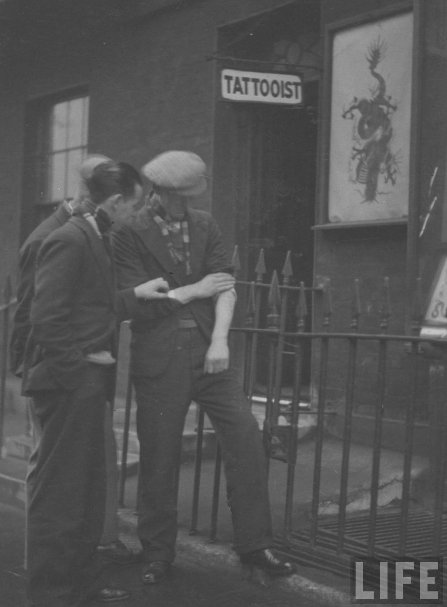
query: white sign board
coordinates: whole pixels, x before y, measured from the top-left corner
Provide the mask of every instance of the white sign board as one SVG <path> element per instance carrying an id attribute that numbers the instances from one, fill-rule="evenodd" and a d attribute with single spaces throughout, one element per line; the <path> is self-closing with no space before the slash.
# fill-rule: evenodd
<path id="1" fill-rule="evenodd" d="M 431 325 L 447 327 L 447 256 L 443 255 L 439 263 L 436 276 L 433 282 L 433 285 L 429 301 L 424 319 L 424 322 Z"/>
<path id="2" fill-rule="evenodd" d="M 279 104 L 283 105 L 294 106 L 302 104 L 302 82 L 300 77 L 295 74 L 269 73 L 247 71 L 243 70 L 223 69 L 221 73 L 221 91 L 223 99 L 240 102 L 249 102 Z"/>

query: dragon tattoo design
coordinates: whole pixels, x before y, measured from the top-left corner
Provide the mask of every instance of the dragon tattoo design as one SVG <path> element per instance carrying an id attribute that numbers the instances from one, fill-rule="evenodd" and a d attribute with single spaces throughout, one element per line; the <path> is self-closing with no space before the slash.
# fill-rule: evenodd
<path id="1" fill-rule="evenodd" d="M 398 106 L 392 102 L 391 96 L 386 94 L 386 81 L 376 68 L 386 55 L 386 44 L 380 37 L 371 43 L 365 56 L 369 67 L 369 72 L 376 82 L 371 88 L 371 94 L 369 98 L 362 98 L 354 97 L 348 108 L 343 111 L 342 115 L 344 119 L 354 120 L 353 137 L 353 143 L 351 151 L 351 160 L 353 168 L 353 180 L 364 188 L 364 202 L 377 202 L 379 182 L 379 177 L 383 176 L 383 182 L 395 185 L 399 170 L 396 155 L 390 150 L 390 142 L 393 136 L 392 117 Z"/>

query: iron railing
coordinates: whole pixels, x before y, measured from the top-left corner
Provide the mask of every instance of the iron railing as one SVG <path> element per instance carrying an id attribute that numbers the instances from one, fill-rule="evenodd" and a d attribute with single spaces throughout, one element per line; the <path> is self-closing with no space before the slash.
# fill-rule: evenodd
<path id="1" fill-rule="evenodd" d="M 341 322 L 332 309 L 333 289 L 328 279 L 313 288 L 294 282 L 289 254 L 279 275 L 275 270 L 267 283 L 264 257 L 261 251 L 252 281 L 237 280 L 238 306 L 231 335 L 242 382 L 250 404 L 264 402 L 263 435 L 270 470 L 279 466 L 285 471 L 283 511 L 277 531 L 277 547 L 294 558 L 336 571 L 346 570 L 349 555 L 405 555 L 417 557 L 439 555 L 447 548 L 447 520 L 444 510 L 446 467 L 446 441 L 447 417 L 445 410 L 447 387 L 446 359 L 442 347 L 436 349 L 436 341 L 420 338 L 421 310 L 418 282 L 411 328 L 408 334 L 389 328 L 403 325 L 392 318 L 390 302 L 390 281 L 385 277 L 376 310 L 377 328 L 361 332 L 364 317 L 359 281 L 354 281 L 350 309 L 346 315 L 348 330 L 340 330 Z M 3 446 L 7 369 L 7 350 L 13 300 L 9 280 L 3 292 L 0 385 L 0 450 Z M 204 461 L 204 412 L 198 411 L 197 436 L 192 495 L 190 532 L 198 532 Z M 368 445 L 368 469 L 364 476 L 363 507 L 352 510 L 352 464 L 359 441 Z M 124 506 L 133 396 L 130 374 L 127 379 L 119 490 L 120 505 Z M 216 540 L 219 532 L 222 456 L 217 446 L 214 466 L 208 530 L 210 539 Z M 392 500 L 383 501 L 382 473 L 391 446 L 400 455 L 397 487 Z M 336 471 L 337 489 L 327 494 L 327 449 L 336 434 L 340 439 L 334 446 L 332 468 Z M 313 429 L 302 442 L 298 440 L 303 417 L 314 419 Z M 312 478 L 307 489 L 303 461 L 312 451 Z M 370 429 L 359 435 L 359 420 L 366 421 Z M 422 354 L 426 343 L 434 354 L 431 360 Z M 414 488 L 422 482 L 424 499 L 420 500 Z M 232 259 L 237 273 L 241 270 L 237 252 Z M 416 479 L 415 461 L 423 465 Z M 389 417 L 393 417 L 394 430 L 391 434 Z"/>
<path id="2" fill-rule="evenodd" d="M 238 280 L 238 309 L 232 332 L 247 397 L 252 404 L 261 393 L 265 404 L 263 435 L 270 466 L 279 459 L 287 467 L 281 529 L 277 530 L 277 547 L 296 559 L 337 571 L 346 570 L 350 555 L 412 555 L 416 557 L 438 554 L 447 547 L 447 521 L 444 511 L 444 485 L 446 473 L 446 421 L 445 408 L 447 381 L 442 347 L 431 360 L 421 354 L 425 343 L 433 350 L 433 343 L 420 338 L 421 311 L 418 280 L 415 306 L 410 333 L 391 333 L 390 281 L 385 277 L 377 307 L 378 325 L 376 331 L 361 332 L 362 315 L 359 280 L 354 281 L 348 331 L 333 330 L 332 288 L 328 279 L 319 288 L 292 284 L 292 270 L 288 254 L 281 272 L 281 285 L 276 270 L 267 284 L 264 258 L 261 251 L 253 281 Z M 353 447 L 366 439 L 358 437 L 358 420 L 368 421 L 369 471 L 364 475 L 363 500 L 367 505 L 351 512 Z M 332 497 L 332 513 L 325 512 L 325 448 L 332 439 L 335 418 L 339 439 L 335 462 L 339 477 L 338 489 Z M 200 411 L 198 417 L 191 526 L 191 533 L 197 533 L 203 458 L 204 413 Z M 300 448 L 313 451 L 313 475 L 304 517 L 297 507 L 296 486 L 303 490 L 300 474 Z M 390 447 L 401 455 L 393 499 L 384 505 L 381 475 Z M 215 541 L 218 532 L 221 465 L 221 452 L 217 446 L 210 513 L 209 538 Z M 428 475 L 425 504 L 419 504 L 414 496 L 416 460 L 424 462 L 420 476 Z M 301 444 L 298 440 L 302 415 L 315 417 L 314 432 Z M 126 471 L 126 443 L 123 449 L 120 485 L 120 502 L 124 506 Z M 126 407 L 126 421 L 130 419 L 132 388 L 128 385 Z M 390 403 L 390 395 L 402 395 L 399 408 Z M 389 430 L 389 411 L 393 411 L 394 436 Z M 237 252 L 232 260 L 239 271 Z M 311 330 L 309 309 L 313 313 Z"/>
<path id="3" fill-rule="evenodd" d="M 8 277 L 2 293 L 3 297 L 3 304 L 0 305 L 1 321 L 1 340 L 0 385 L 0 458 L 2 457 L 4 449 L 4 426 L 6 402 L 6 386 L 8 367 L 8 357 L 9 333 L 11 318 L 11 310 L 16 303 L 16 299 L 12 297 L 11 279 Z"/>

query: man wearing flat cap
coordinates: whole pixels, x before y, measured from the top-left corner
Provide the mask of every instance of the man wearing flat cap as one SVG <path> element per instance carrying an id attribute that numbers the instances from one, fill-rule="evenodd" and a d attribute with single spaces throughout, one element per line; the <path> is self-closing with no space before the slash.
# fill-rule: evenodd
<path id="1" fill-rule="evenodd" d="M 273 575 L 290 575 L 294 570 L 294 566 L 271 551 L 272 535 L 265 457 L 257 423 L 252 415 L 246 398 L 234 372 L 229 365 L 228 335 L 235 303 L 234 280 L 229 280 L 231 271 L 218 226 L 209 214 L 189 207 L 189 201 L 206 190 L 206 167 L 201 158 L 192 152 L 170 151 L 157 156 L 142 168 L 152 187 L 150 203 L 140 211 L 131 227 L 126 226 L 115 235 L 114 246 L 119 288 L 128 288 L 148 278 L 162 275 L 169 284 L 168 297 L 181 304 L 164 318 L 155 322 L 132 321 L 131 372 L 137 400 L 137 430 L 140 443 L 140 465 L 138 511 L 138 533 L 144 556 L 143 583 L 155 583 L 165 578 L 174 559 L 177 527 L 177 480 L 184 420 L 191 401 L 197 402 L 209 416 L 222 448 L 227 482 L 228 501 L 232 515 L 235 548 L 242 562 L 259 568 Z"/>

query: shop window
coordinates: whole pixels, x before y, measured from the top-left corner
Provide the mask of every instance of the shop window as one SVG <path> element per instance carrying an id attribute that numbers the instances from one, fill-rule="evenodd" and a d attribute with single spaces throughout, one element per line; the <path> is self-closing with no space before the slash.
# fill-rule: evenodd
<path id="1" fill-rule="evenodd" d="M 28 108 L 26 122 L 25 166 L 24 183 L 24 232 L 29 231 L 52 211 L 53 207 L 66 198 L 72 197 L 76 194 L 77 182 L 77 168 L 87 153 L 89 98 L 85 91 L 76 91 L 70 94 L 33 101 Z"/>

